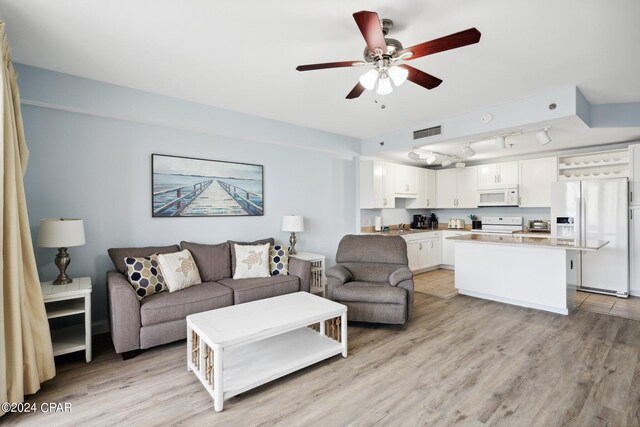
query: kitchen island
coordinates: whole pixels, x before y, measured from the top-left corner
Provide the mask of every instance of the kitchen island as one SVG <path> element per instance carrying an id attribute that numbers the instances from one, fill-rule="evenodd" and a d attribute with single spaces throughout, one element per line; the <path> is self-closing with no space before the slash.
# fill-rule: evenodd
<path id="1" fill-rule="evenodd" d="M 566 315 L 575 305 L 575 298 L 578 280 L 579 251 L 596 251 L 606 245 L 607 241 L 580 241 L 542 237 L 471 234 L 448 238 L 455 241 L 455 285 L 460 294 L 543 310 Z"/>

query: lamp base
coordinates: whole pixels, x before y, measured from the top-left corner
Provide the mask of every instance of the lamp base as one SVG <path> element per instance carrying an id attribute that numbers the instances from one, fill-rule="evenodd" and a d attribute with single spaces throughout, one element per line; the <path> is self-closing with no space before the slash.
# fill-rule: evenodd
<path id="1" fill-rule="evenodd" d="M 73 280 L 70 276 L 66 274 L 66 270 L 70 262 L 70 257 L 67 251 L 67 248 L 62 247 L 58 249 L 58 253 L 54 261 L 60 272 L 57 278 L 53 281 L 53 285 L 64 285 L 69 284 L 73 282 Z"/>
<path id="2" fill-rule="evenodd" d="M 296 236 L 295 232 L 291 232 L 290 239 L 289 238 L 290 248 L 289 252 L 291 255 L 295 255 L 296 253 L 295 248 L 296 240 Z"/>

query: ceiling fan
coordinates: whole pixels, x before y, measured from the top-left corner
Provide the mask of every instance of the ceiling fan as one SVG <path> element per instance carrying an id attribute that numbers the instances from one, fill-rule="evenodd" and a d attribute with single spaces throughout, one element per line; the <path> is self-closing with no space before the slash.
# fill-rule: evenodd
<path id="1" fill-rule="evenodd" d="M 306 71 L 323 69 L 370 65 L 374 67 L 361 76 L 359 81 L 345 98 L 352 99 L 359 97 L 365 90 L 371 90 L 375 89 L 377 94 L 384 95 L 393 92 L 392 82 L 396 87 L 408 80 L 427 89 L 432 89 L 440 85 L 442 80 L 406 64 L 399 63 L 399 61 L 408 61 L 440 52 L 478 43 L 482 34 L 475 28 L 472 28 L 437 39 L 406 48 L 397 40 L 385 37 L 393 26 L 393 22 L 388 19 L 380 20 L 377 13 L 369 11 L 361 11 L 352 14 L 367 44 L 364 51 L 364 61 L 349 61 L 302 65 L 297 67 L 297 71 Z"/>

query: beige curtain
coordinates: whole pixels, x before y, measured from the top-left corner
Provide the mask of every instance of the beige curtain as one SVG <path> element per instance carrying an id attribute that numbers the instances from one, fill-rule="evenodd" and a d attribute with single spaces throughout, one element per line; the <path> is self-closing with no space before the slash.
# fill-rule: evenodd
<path id="1" fill-rule="evenodd" d="M 11 55 L 5 31 L 5 24 L 0 21 L 0 44 L 2 63 L 0 67 L 2 99 L 0 117 L 2 130 L 1 151 L 2 185 L 0 189 L 0 201 L 2 208 L 0 215 L 0 306 L 0 402 L 23 402 L 24 395 L 35 393 L 40 387 L 40 383 L 55 376 L 55 367 L 49 330 L 35 260 L 28 219 L 23 180 L 29 154 L 24 135 L 16 73 L 11 62 Z M 0 416 L 5 414 L 0 409 Z"/>

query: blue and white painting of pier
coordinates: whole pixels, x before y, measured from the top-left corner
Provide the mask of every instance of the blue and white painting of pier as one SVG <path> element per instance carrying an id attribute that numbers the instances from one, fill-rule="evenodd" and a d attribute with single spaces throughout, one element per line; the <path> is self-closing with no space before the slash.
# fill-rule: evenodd
<path id="1" fill-rule="evenodd" d="M 153 217 L 243 216 L 263 215 L 264 206 L 263 197 L 263 166 L 257 165 L 153 154 L 152 159 Z"/>

